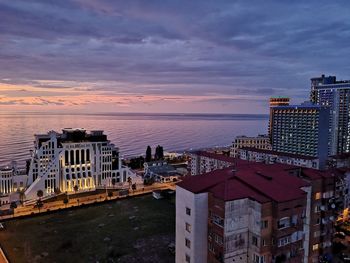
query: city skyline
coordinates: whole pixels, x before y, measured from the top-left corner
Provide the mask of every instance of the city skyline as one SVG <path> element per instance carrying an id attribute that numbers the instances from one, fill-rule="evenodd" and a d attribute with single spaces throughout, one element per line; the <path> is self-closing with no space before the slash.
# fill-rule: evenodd
<path id="1" fill-rule="evenodd" d="M 14 1 L 8 2 L 0 0 L 0 16 L 2 20 L 0 27 L 0 62 L 3 66 L 0 72 L 0 111 L 45 111 L 90 113 L 95 112 L 174 112 L 195 113 L 269 113 L 268 98 L 272 96 L 287 96 L 293 98 L 292 105 L 309 99 L 310 78 L 322 75 L 337 75 L 338 79 L 346 79 L 349 68 L 347 61 L 349 53 L 347 46 L 350 35 L 346 2 L 335 4 L 324 1 L 291 4 L 269 1 L 262 6 L 242 1 L 196 2 L 174 1 L 132 2 L 112 1 L 62 1 L 58 2 L 38 1 Z"/>

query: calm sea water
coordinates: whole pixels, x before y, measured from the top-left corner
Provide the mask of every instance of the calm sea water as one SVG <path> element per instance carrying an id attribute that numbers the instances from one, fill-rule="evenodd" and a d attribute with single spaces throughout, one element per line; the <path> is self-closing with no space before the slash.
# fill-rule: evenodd
<path id="1" fill-rule="evenodd" d="M 29 150 L 33 148 L 34 134 L 45 133 L 50 130 L 61 131 L 62 128 L 71 127 L 77 127 L 92 130 L 100 129 L 104 130 L 108 137 L 114 144 L 120 148 L 121 155 L 125 157 L 144 154 L 147 145 L 155 146 L 159 144 L 163 146 L 165 151 L 180 151 L 208 147 L 229 145 L 235 136 L 244 134 L 247 135 L 256 135 L 259 133 L 266 133 L 268 120 L 267 116 L 261 115 L 237 115 L 215 114 L 110 114 L 88 115 L 65 115 L 31 114 L 27 113 L 21 114 L 10 114 L 0 113 L 0 165 L 8 164 L 11 160 L 15 160 L 22 165 L 25 160 L 29 158 Z"/>

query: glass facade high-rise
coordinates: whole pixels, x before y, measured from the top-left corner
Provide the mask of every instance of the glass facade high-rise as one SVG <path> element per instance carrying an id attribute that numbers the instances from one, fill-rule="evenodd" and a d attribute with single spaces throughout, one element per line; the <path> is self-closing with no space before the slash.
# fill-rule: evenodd
<path id="1" fill-rule="evenodd" d="M 271 114 L 270 118 L 272 123 L 271 129 L 272 147 L 273 150 L 278 152 L 296 154 L 307 156 L 316 157 L 320 159 L 320 165 L 325 162 L 327 155 L 329 131 L 328 129 L 329 119 L 329 111 L 328 107 L 312 104 L 309 102 L 299 105 L 277 106 L 271 108 Z"/>
<path id="2" fill-rule="evenodd" d="M 311 91 L 310 98 L 313 103 L 324 106 L 329 106 L 330 114 L 329 130 L 330 130 L 328 151 L 330 155 L 337 155 L 350 152 L 350 80 L 344 81 L 337 81 L 335 76 L 328 76 L 322 75 L 321 77 L 313 78 L 311 80 Z"/>

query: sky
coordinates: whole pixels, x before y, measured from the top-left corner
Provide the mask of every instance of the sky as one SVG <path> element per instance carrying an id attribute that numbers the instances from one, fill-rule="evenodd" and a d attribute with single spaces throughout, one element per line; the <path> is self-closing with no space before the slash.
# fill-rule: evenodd
<path id="1" fill-rule="evenodd" d="M 0 112 L 20 112 L 27 111 L 80 113 L 109 112 L 180 113 L 268 113 L 268 98 L 272 96 L 290 96 L 293 103 L 299 103 L 309 98 L 310 78 L 322 75 L 336 75 L 338 79 L 350 79 L 350 30 L 349 1 L 227 1 L 149 0 L 145 1 L 89 0 L 0 0 Z"/>

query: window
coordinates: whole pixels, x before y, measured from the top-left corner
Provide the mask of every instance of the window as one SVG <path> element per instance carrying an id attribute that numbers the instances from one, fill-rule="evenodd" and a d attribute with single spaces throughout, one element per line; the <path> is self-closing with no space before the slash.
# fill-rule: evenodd
<path id="1" fill-rule="evenodd" d="M 312 249 L 314 250 L 312 251 L 318 250 L 320 246 L 319 246 L 318 242 L 317 244 L 313 245 Z"/>
<path id="2" fill-rule="evenodd" d="M 317 192 L 315 195 L 315 200 L 317 200 L 321 199 L 321 192 Z"/>
<path id="3" fill-rule="evenodd" d="M 278 226 L 277 224 L 278 229 L 286 228 L 290 226 L 290 218 L 288 217 L 283 217 L 285 218 L 281 218 L 278 222 Z"/>
<path id="4" fill-rule="evenodd" d="M 210 242 L 208 242 L 208 248 L 210 252 L 215 253 L 215 250 L 213 244 Z"/>
<path id="5" fill-rule="evenodd" d="M 187 207 L 186 208 L 186 213 L 187 215 L 191 215 L 191 209 Z"/>
<path id="6" fill-rule="evenodd" d="M 321 235 L 321 231 L 317 230 L 319 231 L 315 231 L 314 234 L 314 238 L 320 237 Z"/>
<path id="7" fill-rule="evenodd" d="M 267 243 L 265 239 L 262 239 L 262 246 L 267 246 Z"/>
<path id="8" fill-rule="evenodd" d="M 261 223 L 261 228 L 264 229 L 268 228 L 268 220 L 263 220 Z"/>
<path id="9" fill-rule="evenodd" d="M 291 241 L 291 240 L 290 236 L 286 236 L 284 237 L 279 239 L 278 242 L 278 247 L 281 247 L 286 245 L 290 243 Z"/>
<path id="10" fill-rule="evenodd" d="M 223 240 L 222 236 L 215 234 L 215 241 L 217 244 L 222 245 L 223 244 Z"/>
<path id="11" fill-rule="evenodd" d="M 190 233 L 191 233 L 191 225 L 188 223 L 186 223 L 186 231 Z"/>
<path id="12" fill-rule="evenodd" d="M 220 218 L 222 217 L 215 215 L 217 214 L 212 214 L 211 218 L 214 224 L 218 225 L 218 226 L 222 227 L 224 226 L 224 222 L 223 218 Z"/>
<path id="13" fill-rule="evenodd" d="M 254 253 L 253 259 L 253 263 L 259 263 L 260 261 L 260 256 L 255 254 Z"/>
<path id="14" fill-rule="evenodd" d="M 252 243 L 254 246 L 258 246 L 258 238 L 256 236 L 252 236 Z"/>
<path id="15" fill-rule="evenodd" d="M 191 248 L 191 241 L 190 240 L 186 238 L 185 241 L 185 243 L 186 247 Z"/>
<path id="16" fill-rule="evenodd" d="M 320 218 L 317 218 L 316 221 L 315 225 L 316 223 L 316 225 L 320 224 Z"/>
<path id="17" fill-rule="evenodd" d="M 320 206 L 321 205 L 316 205 L 314 210 L 315 212 L 316 213 L 321 211 Z"/>
<path id="18" fill-rule="evenodd" d="M 188 263 L 192 262 L 190 260 L 190 256 L 186 254 L 185 258 L 185 262 Z"/>

